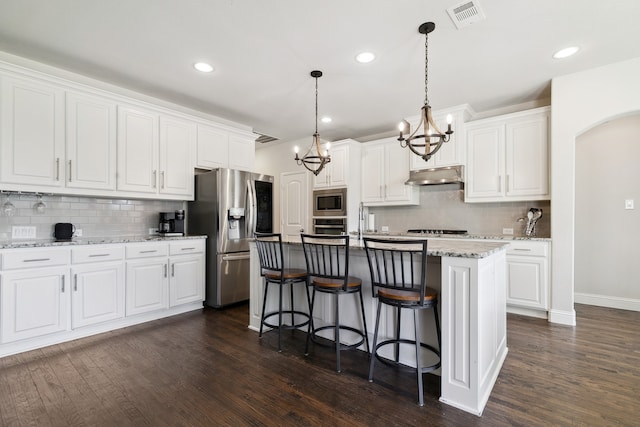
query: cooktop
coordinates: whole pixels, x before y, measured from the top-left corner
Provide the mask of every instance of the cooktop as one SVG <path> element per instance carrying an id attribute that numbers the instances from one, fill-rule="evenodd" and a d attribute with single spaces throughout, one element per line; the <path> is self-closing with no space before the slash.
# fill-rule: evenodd
<path id="1" fill-rule="evenodd" d="M 467 230 L 444 229 L 410 229 L 406 232 L 408 233 L 425 234 L 450 234 L 457 235 L 466 234 Z"/>

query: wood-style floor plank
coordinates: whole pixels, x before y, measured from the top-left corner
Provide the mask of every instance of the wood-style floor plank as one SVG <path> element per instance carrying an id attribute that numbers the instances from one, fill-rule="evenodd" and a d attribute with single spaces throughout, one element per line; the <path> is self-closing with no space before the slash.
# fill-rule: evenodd
<path id="1" fill-rule="evenodd" d="M 377 364 L 374 383 L 368 383 L 368 357 L 362 352 L 343 352 L 343 373 L 336 373 L 334 349 L 313 345 L 309 356 L 304 357 L 305 333 L 298 331 L 283 333 L 283 352 L 277 353 L 277 333 L 266 333 L 261 339 L 247 327 L 248 306 L 240 305 L 221 310 L 206 309 L 0 359 L 0 422 L 2 426 L 114 426 L 315 426 L 338 425 L 361 426 L 416 425 L 451 426 L 545 426 L 550 425 L 637 426 L 640 412 L 640 313 L 577 305 L 578 327 L 557 326 L 544 320 L 512 315 L 508 315 L 508 341 L 509 353 L 482 417 L 475 416 L 438 402 L 440 378 L 425 374 L 425 407 L 417 407 L 415 376 Z"/>

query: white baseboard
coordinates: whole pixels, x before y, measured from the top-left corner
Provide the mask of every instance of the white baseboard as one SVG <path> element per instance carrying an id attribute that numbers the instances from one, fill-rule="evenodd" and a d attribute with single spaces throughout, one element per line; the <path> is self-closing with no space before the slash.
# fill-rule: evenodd
<path id="1" fill-rule="evenodd" d="M 599 306 L 611 308 L 635 311 L 640 311 L 640 300 L 638 299 L 625 298 L 595 294 L 579 293 L 575 293 L 574 296 L 575 303 Z"/>
<path id="2" fill-rule="evenodd" d="M 548 315 L 547 311 L 513 306 L 507 305 L 507 313 L 522 315 L 544 319 L 548 319 Z"/>
<path id="3" fill-rule="evenodd" d="M 575 310 L 567 311 L 553 310 L 553 309 L 548 312 L 548 318 L 549 322 L 554 323 L 570 326 L 576 326 L 576 317 Z"/>

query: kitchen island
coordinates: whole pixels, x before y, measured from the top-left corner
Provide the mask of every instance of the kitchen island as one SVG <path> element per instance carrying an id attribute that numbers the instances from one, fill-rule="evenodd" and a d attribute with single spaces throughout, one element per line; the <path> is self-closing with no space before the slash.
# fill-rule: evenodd
<path id="1" fill-rule="evenodd" d="M 508 351 L 506 343 L 506 249 L 508 242 L 493 242 L 428 240 L 428 285 L 439 290 L 442 335 L 441 362 L 441 392 L 440 401 L 471 413 L 481 415 Z M 350 244 L 350 275 L 360 277 L 363 282 L 366 318 L 370 341 L 372 337 L 377 302 L 372 296 L 368 264 L 362 241 L 352 238 Z M 259 330 L 263 287 L 255 244 L 252 243 L 250 329 Z M 305 264 L 302 247 L 299 241 L 285 243 L 285 255 L 287 266 L 304 268 Z M 332 299 L 318 296 L 313 316 L 317 326 L 332 320 Z M 341 303 L 341 322 L 361 329 L 355 296 L 351 302 Z M 383 307 L 380 329 L 381 340 L 394 332 L 395 317 L 388 307 Z M 403 313 L 402 336 L 412 337 L 414 332 L 410 313 Z M 402 363 L 415 365 L 415 356 L 411 350 L 400 354 Z M 277 306 L 277 297 L 275 292 L 269 295 L 267 311 Z M 423 340 L 437 346 L 435 334 L 424 333 Z M 300 292 L 295 302 L 297 307 L 304 307 L 306 302 Z M 435 330 L 429 325 L 424 325 L 423 331 Z M 425 316 L 424 322 L 430 322 L 429 316 Z"/>

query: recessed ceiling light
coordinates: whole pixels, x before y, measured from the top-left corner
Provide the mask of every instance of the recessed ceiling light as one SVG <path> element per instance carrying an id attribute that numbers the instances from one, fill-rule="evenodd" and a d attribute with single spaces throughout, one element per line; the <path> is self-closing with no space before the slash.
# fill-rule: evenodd
<path id="1" fill-rule="evenodd" d="M 367 63 L 372 62 L 375 58 L 375 54 L 371 52 L 360 52 L 356 57 L 356 61 L 360 63 Z"/>
<path id="2" fill-rule="evenodd" d="M 321 120 L 324 123 L 328 123 L 332 122 L 332 118 L 330 117 L 324 116 L 326 117 L 322 117 Z"/>
<path id="3" fill-rule="evenodd" d="M 214 67 L 211 65 L 207 63 L 203 62 L 199 62 L 194 64 L 194 68 L 199 71 L 205 73 L 209 73 L 213 71 Z"/>
<path id="4" fill-rule="evenodd" d="M 564 48 L 558 51 L 553 54 L 553 58 L 557 59 L 561 59 L 566 58 L 575 54 L 579 49 L 579 47 L 573 46 L 571 47 Z"/>

